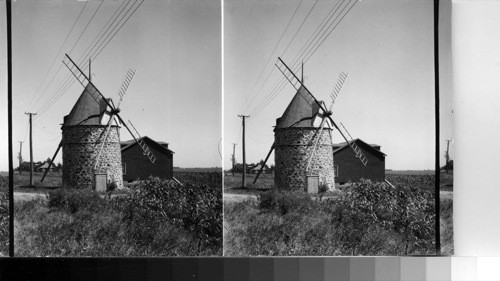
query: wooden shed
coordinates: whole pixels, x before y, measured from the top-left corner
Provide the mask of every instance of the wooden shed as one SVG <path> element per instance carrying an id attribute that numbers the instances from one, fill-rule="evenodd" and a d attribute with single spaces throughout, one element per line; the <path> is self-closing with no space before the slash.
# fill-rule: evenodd
<path id="1" fill-rule="evenodd" d="M 146 157 L 144 157 L 142 149 L 136 141 L 132 140 L 121 142 L 121 150 L 123 174 L 123 180 L 130 181 L 139 179 L 144 180 L 151 176 L 166 179 L 172 179 L 173 175 L 173 156 L 174 152 L 168 149 L 168 143 L 159 141 L 160 142 L 155 141 L 148 137 L 145 136 L 138 139 L 139 142 L 144 142 L 149 148 L 156 158 L 155 162 L 153 163 Z"/>
<path id="2" fill-rule="evenodd" d="M 55 170 L 54 169 L 54 165 L 50 165 L 50 166 L 49 168 L 49 164 L 48 162 L 44 162 L 43 164 L 36 167 L 33 169 L 37 172 L 45 172 L 46 170 L 51 171 Z"/>
<path id="3" fill-rule="evenodd" d="M 362 150 L 368 161 L 367 165 L 365 167 L 356 157 L 354 151 L 350 148 L 350 144 L 346 142 L 337 144 L 333 144 L 334 169 L 335 175 L 335 182 L 341 184 L 348 182 L 356 182 L 363 178 L 378 182 L 385 181 L 385 155 L 380 149 L 380 145 L 373 144 L 369 144 L 359 139 L 356 139 L 352 141 Z"/>
<path id="4" fill-rule="evenodd" d="M 261 164 L 259 164 L 256 166 L 252 169 L 251 168 L 251 173 L 253 174 L 257 174 L 260 169 L 262 168 L 262 173 L 266 173 L 267 169 L 266 165 L 265 167 L 264 165 L 263 169 Z"/>

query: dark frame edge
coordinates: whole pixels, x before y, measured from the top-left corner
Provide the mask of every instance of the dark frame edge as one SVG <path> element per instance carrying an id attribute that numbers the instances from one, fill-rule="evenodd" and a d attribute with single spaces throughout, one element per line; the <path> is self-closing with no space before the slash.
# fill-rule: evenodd
<path id="1" fill-rule="evenodd" d="M 7 28 L 7 94 L 8 116 L 8 143 L 9 165 L 9 186 L 8 190 L 9 204 L 9 256 L 14 258 L 14 205 L 13 182 L 13 158 L 12 135 L 12 46 L 11 9 L 11 0 L 6 0 Z"/>
<path id="2" fill-rule="evenodd" d="M 439 26 L 439 0 L 434 0 L 434 61 L 435 83 L 435 124 L 436 136 L 435 153 L 435 211 L 436 215 L 435 220 L 435 225 L 436 255 L 441 256 L 440 226 L 440 163 L 439 159 L 440 155 L 440 121 L 439 108 L 440 104 L 439 87 L 439 32 L 438 28 Z"/>

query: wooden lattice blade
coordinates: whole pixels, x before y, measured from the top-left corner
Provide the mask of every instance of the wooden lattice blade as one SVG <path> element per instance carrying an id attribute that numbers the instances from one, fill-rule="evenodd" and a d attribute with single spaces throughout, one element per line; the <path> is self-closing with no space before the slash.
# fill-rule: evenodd
<path id="1" fill-rule="evenodd" d="M 273 143 L 270 150 L 269 151 L 264 161 L 264 162 L 261 167 L 253 182 L 253 184 L 255 184 L 260 175 L 266 164 L 268 159 L 269 159 L 270 156 L 275 147 L 275 143 L 273 141 Z"/>

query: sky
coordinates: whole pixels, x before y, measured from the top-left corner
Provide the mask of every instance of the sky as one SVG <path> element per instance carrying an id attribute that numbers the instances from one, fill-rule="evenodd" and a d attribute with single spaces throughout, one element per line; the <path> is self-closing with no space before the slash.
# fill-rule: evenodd
<path id="1" fill-rule="evenodd" d="M 386 169 L 411 170 L 435 169 L 435 151 L 433 1 L 427 0 L 418 1 L 402 0 L 394 1 L 364 0 L 357 3 L 304 64 L 305 84 L 317 99 L 330 103 L 329 96 L 341 70 L 349 74 L 340 94 L 335 101 L 332 118 L 338 123 L 342 122 L 352 136 L 381 146 L 381 150 L 386 154 Z M 289 83 L 272 100 L 266 99 L 283 76 L 274 65 L 279 55 L 290 66 L 296 56 L 328 13 L 339 1 L 273 1 L 224 1 L 224 151 L 224 166 L 229 168 L 233 146 L 236 142 L 236 161 L 242 163 L 241 120 L 237 114 L 250 115 L 246 123 L 246 151 L 247 163 L 253 163 L 265 158 L 274 140 L 273 128 L 276 118 L 281 116 L 296 91 Z M 442 128 L 451 128 L 451 106 L 441 105 L 442 139 L 448 139 L 450 131 Z M 442 100 L 451 103 L 451 74 L 443 77 L 448 83 L 441 88 Z M 339 143 L 345 140 L 335 131 L 332 142 Z M 267 164 L 275 164 L 273 154 Z"/>
<path id="2" fill-rule="evenodd" d="M 89 61 L 83 55 L 107 22 L 118 9 L 129 11 L 120 23 L 126 22 L 106 47 L 100 43 L 95 45 L 104 47 L 100 53 L 95 52 L 92 63 L 92 81 L 105 96 L 118 102 L 118 92 L 129 68 L 134 68 L 137 72 L 120 106 L 122 119 L 131 121 L 142 137 L 146 135 L 155 140 L 168 142 L 170 149 L 174 151 L 174 166 L 187 167 L 221 167 L 219 148 L 221 139 L 221 6 L 218 0 L 163 1 L 155 0 L 137 1 L 130 1 L 128 6 L 122 6 L 123 1 L 15 1 L 12 6 L 13 50 L 13 128 L 14 162 L 16 167 L 20 141 L 24 141 L 22 148 L 23 160 L 29 161 L 28 117 L 25 112 L 35 112 L 33 124 L 33 161 L 42 161 L 52 156 L 61 138 L 60 125 L 84 89 L 77 81 L 65 91 L 57 91 L 66 79 L 75 80 L 62 62 L 65 52 L 77 63 Z M 6 66 L 5 19 L 5 5 L 1 5 L 0 36 L 0 63 Z M 3 133 L 1 140 L 2 158 L 7 160 L 7 139 Z M 6 106 L 1 108 L 2 120 L 0 129 L 6 132 Z M 123 126 L 120 131 L 121 140 L 133 139 Z M 6 104 L 6 86 L 0 89 L 1 105 Z M 6 74 L 4 68 L 0 68 L 0 83 L 5 86 Z M 8 170 L 8 161 L 1 161 L 0 170 Z M 62 162 L 60 152 L 55 162 Z M 57 93 L 62 95 L 56 100 Z"/>

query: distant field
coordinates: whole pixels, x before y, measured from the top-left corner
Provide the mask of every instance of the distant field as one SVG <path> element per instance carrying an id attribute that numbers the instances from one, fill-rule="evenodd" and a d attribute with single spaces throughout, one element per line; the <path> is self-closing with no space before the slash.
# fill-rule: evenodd
<path id="1" fill-rule="evenodd" d="M 235 173 L 234 177 L 231 173 L 224 177 L 224 193 L 245 194 L 258 194 L 274 188 L 274 173 L 266 174 L 261 174 L 255 184 L 252 184 L 256 176 L 255 174 L 246 174 L 246 189 L 241 189 L 242 183 L 242 173 Z"/>
<path id="2" fill-rule="evenodd" d="M 173 167 L 173 171 L 174 173 L 177 172 L 221 172 L 222 174 L 222 168 L 220 167 L 201 168 L 187 168 Z"/>
<path id="3" fill-rule="evenodd" d="M 29 187 L 30 181 L 30 176 L 29 172 L 23 172 L 20 176 L 17 171 L 14 175 L 14 184 L 13 182 L 15 192 L 33 192 L 37 193 L 44 192 L 58 188 L 62 186 L 62 172 L 49 172 L 46 176 L 42 184 L 41 179 L 44 173 L 38 172 L 33 173 L 33 184 L 36 188 Z"/>
<path id="4" fill-rule="evenodd" d="M 224 177 L 224 191 L 227 193 L 252 193 L 259 192 L 274 188 L 274 174 L 261 174 L 255 185 L 253 182 L 256 176 L 255 174 L 247 174 L 246 179 L 246 189 L 240 189 L 242 182 L 242 174 L 237 172 L 234 176 L 230 173 Z M 423 171 L 408 171 L 386 171 L 386 179 L 390 181 L 394 184 L 400 182 L 410 183 L 413 185 L 429 190 L 434 190 L 434 171 L 427 170 Z M 442 173 L 440 177 L 442 190 L 453 190 L 453 173 L 448 174 Z"/>
<path id="5" fill-rule="evenodd" d="M 386 170 L 386 174 L 389 175 L 434 175 L 436 171 L 432 170 Z"/>

